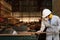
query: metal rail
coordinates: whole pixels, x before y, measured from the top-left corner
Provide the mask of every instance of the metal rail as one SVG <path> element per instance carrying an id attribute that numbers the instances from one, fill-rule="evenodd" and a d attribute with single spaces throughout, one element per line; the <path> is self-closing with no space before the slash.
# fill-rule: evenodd
<path id="1" fill-rule="evenodd" d="M 16 35 L 10 34 L 0 34 L 0 36 L 28 36 L 35 35 L 37 33 L 35 32 L 20 32 L 20 33 Z M 40 34 L 50 33 L 54 33 L 52 32 L 40 32 Z M 59 33 L 60 33 L 60 32 L 59 31 Z"/>

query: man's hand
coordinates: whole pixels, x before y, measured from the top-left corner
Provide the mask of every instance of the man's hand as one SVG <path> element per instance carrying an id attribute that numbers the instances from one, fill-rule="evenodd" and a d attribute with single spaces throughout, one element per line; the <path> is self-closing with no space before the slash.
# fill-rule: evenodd
<path id="1" fill-rule="evenodd" d="M 38 31 L 34 34 L 39 35 L 40 35 L 42 31 Z"/>
<path id="2" fill-rule="evenodd" d="M 39 35 L 40 35 L 40 32 L 37 32 L 34 34 Z"/>

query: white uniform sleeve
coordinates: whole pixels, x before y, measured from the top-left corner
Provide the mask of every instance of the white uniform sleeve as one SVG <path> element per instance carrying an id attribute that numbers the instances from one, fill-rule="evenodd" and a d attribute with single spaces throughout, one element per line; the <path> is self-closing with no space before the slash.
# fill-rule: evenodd
<path id="1" fill-rule="evenodd" d="M 45 26 L 42 20 L 41 25 L 41 27 L 39 31 L 36 32 L 43 32 L 45 28 Z"/>
<path id="2" fill-rule="evenodd" d="M 60 18 L 58 18 L 58 28 L 60 32 Z"/>

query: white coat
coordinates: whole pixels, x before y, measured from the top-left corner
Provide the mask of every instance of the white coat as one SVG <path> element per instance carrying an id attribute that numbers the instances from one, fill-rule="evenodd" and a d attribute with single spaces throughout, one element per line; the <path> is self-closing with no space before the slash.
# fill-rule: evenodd
<path id="1" fill-rule="evenodd" d="M 59 36 L 60 24 L 60 20 L 58 16 L 53 15 L 52 19 L 50 21 L 48 20 L 46 21 L 42 20 L 41 27 L 42 28 L 38 31 L 36 32 L 43 32 L 43 31 L 45 28 L 46 26 L 47 28 L 46 32 L 50 32 L 51 33 L 46 33 L 46 40 L 59 40 Z"/>

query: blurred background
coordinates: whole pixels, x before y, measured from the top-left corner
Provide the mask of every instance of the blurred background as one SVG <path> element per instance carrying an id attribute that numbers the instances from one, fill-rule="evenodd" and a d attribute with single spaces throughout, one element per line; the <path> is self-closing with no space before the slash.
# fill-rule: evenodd
<path id="1" fill-rule="evenodd" d="M 22 25 L 26 25 L 28 28 L 28 25 L 31 29 L 38 30 L 40 29 L 41 20 L 42 16 L 42 10 L 45 8 L 47 8 L 51 10 L 51 12 L 53 8 L 52 4 L 55 3 L 51 0 L 1 0 L 0 3 L 0 12 L 1 10 L 0 16 L 1 16 L 0 20 L 1 20 L 0 24 L 3 25 L 7 25 L 5 26 L 10 25 L 18 26 L 19 24 L 20 27 L 20 23 Z M 18 28 L 17 26 L 17 31 L 18 29 Z M 31 27 L 32 26 L 34 27 Z M 15 27 L 14 28 L 15 30 Z M 23 28 L 24 28 L 24 27 L 23 26 Z"/>
<path id="2" fill-rule="evenodd" d="M 48 8 L 49 9 L 53 12 L 55 12 L 53 13 L 59 16 L 60 16 L 60 8 L 59 10 L 60 4 L 60 0 L 0 0 L 0 34 L 13 34 L 9 32 L 11 31 L 14 31 L 15 30 L 18 34 L 23 31 L 34 32 L 38 31 L 40 29 L 41 25 L 42 11 L 44 8 Z M 46 37 L 45 36 L 43 37 L 42 38 L 42 39 Z M 9 30 L 10 28 L 10 31 Z M 12 29 L 13 29 L 14 30 L 12 30 Z M 45 34 L 44 33 L 44 35 L 45 35 Z"/>

